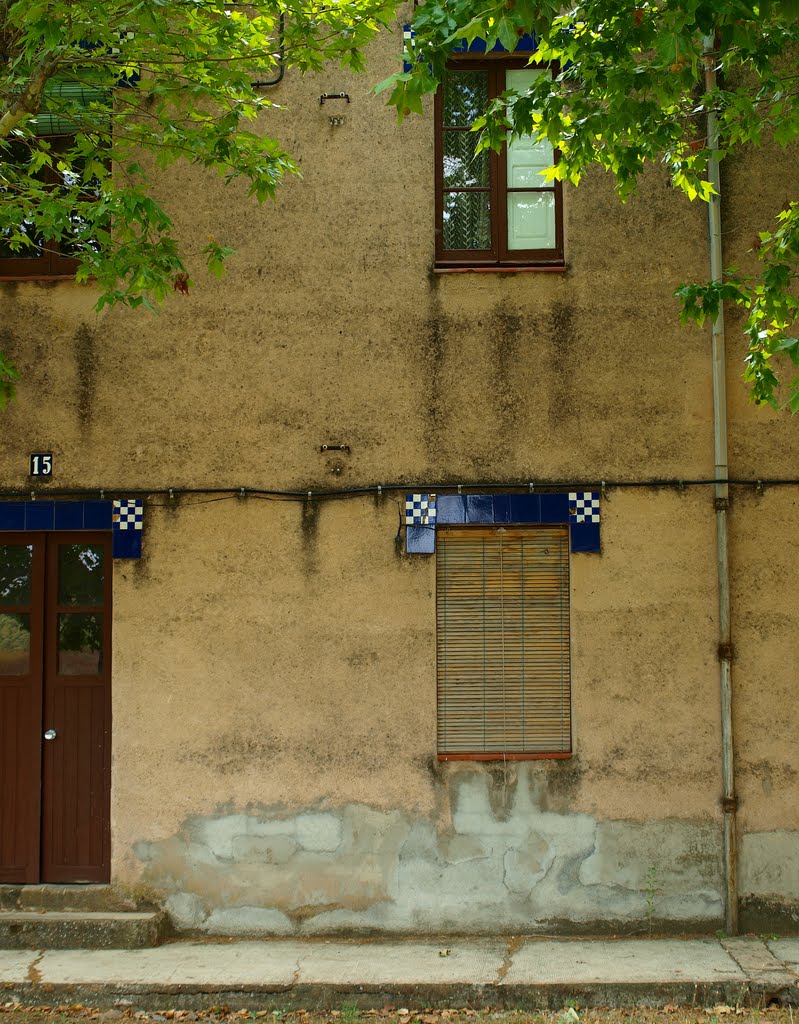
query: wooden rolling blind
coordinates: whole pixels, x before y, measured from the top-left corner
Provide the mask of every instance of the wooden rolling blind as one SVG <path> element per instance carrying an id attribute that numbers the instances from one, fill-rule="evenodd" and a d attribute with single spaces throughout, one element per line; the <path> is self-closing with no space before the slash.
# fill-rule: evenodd
<path id="1" fill-rule="evenodd" d="M 539 527 L 443 528 L 437 529 L 437 654 L 438 678 L 438 749 L 440 754 L 475 754 L 568 753 L 571 748 L 569 611 L 569 541 L 566 527 Z"/>

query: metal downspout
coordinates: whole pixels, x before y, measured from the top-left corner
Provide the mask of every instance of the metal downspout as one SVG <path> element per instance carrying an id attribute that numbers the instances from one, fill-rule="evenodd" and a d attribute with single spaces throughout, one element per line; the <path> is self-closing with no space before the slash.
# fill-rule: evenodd
<path id="1" fill-rule="evenodd" d="M 738 931 L 736 798 L 734 784 L 731 664 L 733 654 L 731 638 L 728 536 L 728 510 L 729 506 L 726 389 L 726 364 L 723 302 L 720 305 L 712 329 L 713 396 L 714 404 L 715 499 L 717 566 L 719 604 L 719 659 L 722 756 L 723 865 L 725 880 L 725 928 L 728 934 L 735 935 Z M 710 151 L 708 177 L 715 190 L 708 204 L 711 279 L 715 282 L 723 280 L 722 261 L 719 164 L 717 119 L 715 109 L 710 109 L 707 115 L 707 147 Z M 716 87 L 716 49 L 714 36 L 706 36 L 703 40 L 705 71 L 705 88 L 708 93 Z"/>

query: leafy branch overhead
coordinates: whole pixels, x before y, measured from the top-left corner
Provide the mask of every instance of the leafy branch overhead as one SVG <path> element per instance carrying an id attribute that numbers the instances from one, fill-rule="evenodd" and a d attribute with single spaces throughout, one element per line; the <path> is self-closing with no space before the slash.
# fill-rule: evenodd
<path id="1" fill-rule="evenodd" d="M 428 0 L 414 12 L 413 37 L 404 54 L 412 70 L 395 74 L 377 88 L 388 91 L 400 118 L 421 110 L 424 95 L 435 90 L 456 42 L 478 38 L 513 51 L 518 38 L 534 29 L 539 46 L 533 60 L 549 63 L 555 70 L 554 78 L 538 77 L 525 94 L 500 96 L 474 124 L 481 148 L 499 148 L 510 133 L 536 132 L 560 150 L 560 159 L 549 175 L 577 184 L 588 167 L 597 165 L 613 173 L 621 198 L 630 196 L 647 164 L 666 166 L 674 185 L 692 199 L 709 199 L 707 114 L 717 112 L 720 158 L 751 145 L 793 146 L 799 134 L 799 0 L 754 2 L 743 0 L 586 0 L 567 9 L 556 0 Z M 787 353 L 798 365 L 795 292 L 799 257 L 799 207 L 794 197 L 778 197 L 773 225 L 764 225 L 748 262 L 755 268 L 750 276 L 730 273 L 723 284 L 687 285 L 680 290 L 685 318 L 700 322 L 716 310 L 722 298 L 744 307 L 749 348 L 745 373 L 756 401 L 780 405 L 776 358 Z M 799 410 L 799 380 L 790 380 L 786 402 L 793 411 Z M 719 83 L 708 89 L 705 74 L 709 61 Z"/>
<path id="2" fill-rule="evenodd" d="M 348 0 L 328 5 L 322 0 L 254 0 L 245 4 L 206 0 L 0 0 L 0 246 L 5 257 L 53 248 L 79 260 L 78 280 L 96 279 L 100 304 L 158 305 L 178 278 L 187 284 L 184 249 L 152 185 L 161 170 L 181 160 L 214 170 L 227 181 L 242 179 L 258 203 L 274 195 L 282 176 L 298 173 L 295 163 L 268 129 L 274 93 L 252 84 L 275 79 L 283 53 L 286 69 L 313 73 L 330 60 L 359 72 L 367 45 L 381 28 L 397 22 L 400 0 Z M 741 147 L 764 144 L 794 146 L 799 129 L 799 0 L 758 3 L 740 0 L 588 0 L 566 10 L 558 0 L 427 0 L 413 10 L 414 43 L 404 54 L 413 67 L 381 83 L 401 117 L 422 111 L 424 97 L 436 89 L 456 40 L 481 38 L 510 50 L 533 29 L 540 45 L 535 58 L 556 68 L 555 77 L 538 76 L 526 95 L 499 97 L 475 122 L 483 147 L 499 148 L 509 132 L 538 132 L 561 150 L 551 175 L 576 183 L 593 163 L 614 173 L 621 197 L 629 196 L 648 163 L 667 165 L 674 184 L 692 199 L 709 197 L 706 113 L 717 111 L 722 157 Z M 791 195 L 758 237 L 752 277 L 729 275 L 722 284 L 688 284 L 681 291 L 685 316 L 702 322 L 724 298 L 745 308 L 749 351 L 746 372 L 756 400 L 778 404 L 777 363 L 797 362 L 795 282 L 799 257 L 799 207 Z M 0 354 L 0 408 L 13 396 L 17 370 Z M 230 249 L 211 239 L 202 252 L 211 272 L 220 273 Z M 705 88 L 706 49 L 720 84 Z M 789 407 L 799 408 L 799 382 L 790 382 Z"/>
<path id="3" fill-rule="evenodd" d="M 327 6 L 311 0 L 300 0 L 288 9 L 280 0 L 227 3 L 205 0 L 0 0 L 0 243 L 6 256 L 25 254 L 43 243 L 80 258 L 79 281 L 93 275 L 102 290 L 100 305 L 116 302 L 151 305 L 163 299 L 176 275 L 186 271 L 170 217 L 153 193 L 152 182 L 160 170 L 180 160 L 214 169 L 227 180 L 243 179 L 258 203 L 272 196 L 283 175 L 298 173 L 290 155 L 255 121 L 274 105 L 268 91 L 252 83 L 274 80 L 282 57 L 286 66 L 303 72 L 318 70 L 329 60 L 362 71 L 364 46 L 394 15 L 394 5 L 383 0 L 355 0 Z M 230 250 L 211 241 L 204 251 L 210 271 L 218 273 Z"/>

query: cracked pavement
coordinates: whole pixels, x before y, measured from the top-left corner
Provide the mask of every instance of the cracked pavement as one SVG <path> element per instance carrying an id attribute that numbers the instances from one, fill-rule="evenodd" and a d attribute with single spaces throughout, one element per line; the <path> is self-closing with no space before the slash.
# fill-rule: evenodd
<path id="1" fill-rule="evenodd" d="M 705 1004 L 714 999 L 765 1006 L 770 1000 L 796 1006 L 799 989 L 799 939 L 762 940 L 754 937 L 727 939 L 542 939 L 531 937 L 453 939 L 202 941 L 179 941 L 146 950 L 60 950 L 0 951 L 0 987 L 5 998 L 31 1003 L 63 996 L 107 1006 L 129 997 L 135 1006 L 153 1006 L 171 1000 L 172 1005 L 212 1005 L 215 995 L 245 1003 L 288 1005 L 296 998 L 306 1005 L 333 1005 L 353 999 L 401 1000 L 404 1005 L 503 1005 L 562 1006 L 572 992 L 585 1005 L 621 1006 L 644 1002 L 659 1006 L 671 1001 Z"/>

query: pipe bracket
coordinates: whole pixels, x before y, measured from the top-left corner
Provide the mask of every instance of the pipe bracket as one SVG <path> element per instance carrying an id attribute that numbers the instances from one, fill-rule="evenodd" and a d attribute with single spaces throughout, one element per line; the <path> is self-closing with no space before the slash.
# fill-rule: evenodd
<path id="1" fill-rule="evenodd" d="M 720 802 L 723 812 L 731 814 L 736 812 L 738 805 L 737 797 L 734 795 L 732 796 L 725 796 L 721 798 Z"/>
<path id="2" fill-rule="evenodd" d="M 730 642 L 726 643 L 719 643 L 717 653 L 719 661 L 727 661 L 729 662 L 733 660 L 735 656 L 735 651 L 734 644 Z"/>
<path id="3" fill-rule="evenodd" d="M 714 499 L 714 508 L 716 512 L 721 511 L 728 510 L 730 506 L 730 501 L 729 497 L 723 497 L 719 496 Z"/>

